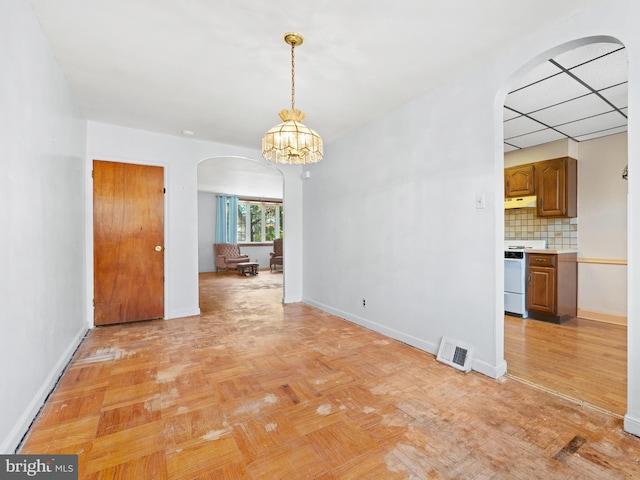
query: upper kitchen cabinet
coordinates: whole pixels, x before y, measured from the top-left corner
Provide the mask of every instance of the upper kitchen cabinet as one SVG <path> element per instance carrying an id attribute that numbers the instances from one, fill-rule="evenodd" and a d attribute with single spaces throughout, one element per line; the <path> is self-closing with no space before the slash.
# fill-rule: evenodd
<path id="1" fill-rule="evenodd" d="M 534 195 L 535 193 L 535 180 L 534 176 L 535 170 L 534 164 L 527 164 L 504 169 L 505 198 L 520 197 Z"/>
<path id="2" fill-rule="evenodd" d="M 537 206 L 537 215 L 541 217 L 560 217 L 569 218 L 577 216 L 577 161 L 569 156 L 535 163 Z"/>

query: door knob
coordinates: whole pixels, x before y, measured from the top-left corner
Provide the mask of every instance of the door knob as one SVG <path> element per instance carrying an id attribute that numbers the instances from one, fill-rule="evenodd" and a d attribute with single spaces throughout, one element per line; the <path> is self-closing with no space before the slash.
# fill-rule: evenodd
<path id="1" fill-rule="evenodd" d="M 155 251 L 157 252 L 161 252 L 162 250 L 162 246 L 158 245 L 155 247 Z"/>

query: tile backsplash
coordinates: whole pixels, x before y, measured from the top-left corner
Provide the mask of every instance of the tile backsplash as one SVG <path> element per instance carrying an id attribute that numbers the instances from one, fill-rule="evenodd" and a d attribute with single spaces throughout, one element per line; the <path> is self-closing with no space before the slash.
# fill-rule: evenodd
<path id="1" fill-rule="evenodd" d="M 535 209 L 524 208 L 522 209 L 505 209 L 505 240 L 512 240 L 518 239 L 523 240 L 547 240 L 547 248 L 556 249 L 578 249 L 578 218 L 542 218 L 537 216 Z"/>

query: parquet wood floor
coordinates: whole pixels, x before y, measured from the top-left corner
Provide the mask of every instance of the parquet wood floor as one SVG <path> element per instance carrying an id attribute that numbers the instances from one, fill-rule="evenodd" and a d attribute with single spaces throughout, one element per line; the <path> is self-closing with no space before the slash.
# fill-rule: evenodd
<path id="1" fill-rule="evenodd" d="M 78 453 L 81 479 L 252 479 L 593 479 L 637 478 L 640 474 L 640 439 L 623 433 L 620 419 L 506 377 L 497 381 L 476 373 L 465 374 L 437 362 L 433 356 L 302 304 L 281 305 L 281 275 L 262 272 L 253 278 L 232 274 L 201 274 L 201 316 L 105 327 L 90 332 L 40 414 L 23 445 L 21 453 Z"/>
<path id="2" fill-rule="evenodd" d="M 627 338 L 626 326 L 616 325 L 576 318 L 560 325 L 528 319 L 505 316 L 505 357 L 507 361 L 509 375 L 513 376 L 621 416 L 626 413 L 627 360 L 626 356 Z"/>

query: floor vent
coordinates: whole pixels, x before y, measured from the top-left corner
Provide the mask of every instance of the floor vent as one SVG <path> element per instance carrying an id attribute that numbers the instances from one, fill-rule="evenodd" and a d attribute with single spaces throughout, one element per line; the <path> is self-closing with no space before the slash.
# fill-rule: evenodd
<path id="1" fill-rule="evenodd" d="M 443 337 L 437 356 L 437 360 L 464 372 L 469 372 L 471 369 L 471 363 L 473 355 L 473 348 L 465 343 L 447 337 Z"/>

